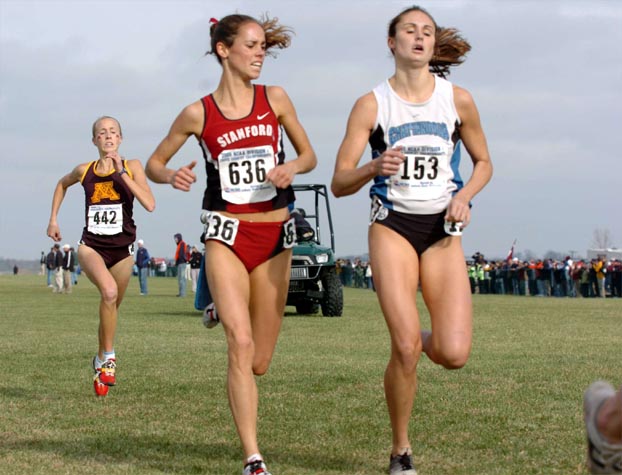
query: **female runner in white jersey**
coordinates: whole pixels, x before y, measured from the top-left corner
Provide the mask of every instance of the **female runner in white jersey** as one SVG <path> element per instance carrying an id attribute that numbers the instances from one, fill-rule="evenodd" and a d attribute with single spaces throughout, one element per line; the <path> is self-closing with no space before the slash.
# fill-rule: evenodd
<path id="1" fill-rule="evenodd" d="M 433 362 L 450 369 L 464 366 L 471 350 L 472 328 L 471 296 L 460 235 L 470 220 L 470 201 L 491 179 L 492 167 L 477 109 L 471 96 L 467 91 L 450 83 L 443 78 L 450 66 L 461 63 L 470 46 L 455 30 L 439 28 L 427 11 L 415 6 L 402 12 L 390 22 L 387 42 L 395 61 L 395 73 L 388 80 L 357 100 L 350 115 L 345 136 L 338 153 L 331 190 L 338 197 L 355 193 L 371 180 L 372 213 L 369 230 L 369 250 L 375 287 L 391 338 L 391 354 L 384 378 L 386 397 L 392 430 L 391 474 L 415 475 L 408 432 L 408 427 L 417 386 L 417 366 L 422 350 Z M 457 171 L 460 141 L 464 144 L 474 164 L 472 175 L 464 187 Z M 431 316 L 431 332 L 421 330 L 416 304 L 418 284 Z M 358 166 L 368 141 L 372 149 L 372 160 Z M 445 231 L 445 223 L 457 223 L 458 233 Z"/>
<path id="2" fill-rule="evenodd" d="M 202 208 L 207 210 L 206 255 L 206 273 L 210 290 L 227 338 L 228 348 L 227 386 L 230 406 L 244 453 L 244 475 L 269 475 L 258 447 L 257 436 L 258 395 L 255 376 L 267 372 L 276 345 L 288 292 L 293 238 L 288 206 L 294 199 L 291 185 L 296 174 L 309 172 L 316 166 L 316 156 L 286 92 L 281 87 L 255 85 L 251 82 L 259 77 L 267 51 L 275 47 L 284 48 L 290 44 L 289 30 L 277 24 L 277 19 L 258 21 L 245 15 L 229 15 L 219 21 L 212 19 L 210 53 L 215 55 L 222 68 L 220 82 L 215 92 L 185 107 L 174 122 L 169 132 L 148 161 L 147 174 L 154 182 L 171 184 L 176 189 L 187 191 L 196 180 L 194 171 L 195 161 L 176 170 L 165 166 L 191 135 L 198 138 L 205 160 L 208 181 Z M 281 129 L 286 132 L 298 156 L 293 160 L 284 162 Z"/>

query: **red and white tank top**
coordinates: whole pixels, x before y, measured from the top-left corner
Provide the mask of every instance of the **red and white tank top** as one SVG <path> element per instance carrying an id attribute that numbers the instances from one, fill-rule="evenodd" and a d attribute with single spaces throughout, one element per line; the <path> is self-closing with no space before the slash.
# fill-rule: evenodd
<path id="1" fill-rule="evenodd" d="M 230 120 L 223 115 L 211 94 L 201 99 L 205 113 L 204 127 L 199 141 L 206 164 L 207 184 L 203 200 L 203 209 L 236 213 L 247 213 L 268 211 L 285 207 L 294 200 L 293 188 L 282 189 L 276 188 L 266 177 L 268 172 L 285 161 L 282 128 L 268 101 L 266 87 L 262 85 L 254 85 L 254 100 L 250 113 L 245 118 Z"/>

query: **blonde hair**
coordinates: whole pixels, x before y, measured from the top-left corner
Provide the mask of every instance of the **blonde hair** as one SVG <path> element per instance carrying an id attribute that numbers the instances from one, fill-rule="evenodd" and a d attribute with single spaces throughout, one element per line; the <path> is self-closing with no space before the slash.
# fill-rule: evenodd
<path id="1" fill-rule="evenodd" d="M 119 131 L 119 135 L 122 137 L 123 136 L 120 122 L 115 118 L 113 117 L 104 115 L 96 119 L 92 126 L 92 135 L 95 139 L 97 126 L 99 122 L 105 119 L 109 119 L 113 120 L 117 123 Z"/>

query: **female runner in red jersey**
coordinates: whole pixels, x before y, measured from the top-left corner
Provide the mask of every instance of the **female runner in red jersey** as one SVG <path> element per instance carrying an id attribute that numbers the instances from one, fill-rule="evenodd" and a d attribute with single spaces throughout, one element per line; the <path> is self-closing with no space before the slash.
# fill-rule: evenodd
<path id="1" fill-rule="evenodd" d="M 173 123 L 169 132 L 149 159 L 146 169 L 149 178 L 158 183 L 167 183 L 182 191 L 189 191 L 196 178 L 194 171 L 196 160 L 175 170 L 166 165 L 189 137 L 194 136 L 199 142 L 206 163 L 207 185 L 203 200 L 204 218 L 206 225 L 206 274 L 210 290 L 227 338 L 228 348 L 227 384 L 229 403 L 244 453 L 244 475 L 269 475 L 259 450 L 257 436 L 258 392 L 254 376 L 266 373 L 272 358 L 281 325 L 289 284 L 291 257 L 295 230 L 287 208 L 295 200 L 291 185 L 296 174 L 309 172 L 316 166 L 316 156 L 289 97 L 281 87 L 256 85 L 252 82 L 259 77 L 267 52 L 276 47 L 285 49 L 290 43 L 289 30 L 273 19 L 258 20 L 245 15 L 233 14 L 212 22 L 210 54 L 214 54 L 222 68 L 220 82 L 214 92 L 184 108 Z M 295 159 L 284 162 L 282 130 L 284 130 L 298 155 Z"/>

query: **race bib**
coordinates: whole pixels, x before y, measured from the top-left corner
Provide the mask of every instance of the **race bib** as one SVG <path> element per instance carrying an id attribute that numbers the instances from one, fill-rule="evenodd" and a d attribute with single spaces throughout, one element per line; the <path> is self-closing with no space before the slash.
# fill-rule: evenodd
<path id="1" fill-rule="evenodd" d="M 293 247 L 296 243 L 296 231 L 295 220 L 296 219 L 292 218 L 287 221 L 283 223 L 284 238 L 283 239 L 283 248 L 288 249 Z"/>
<path id="2" fill-rule="evenodd" d="M 212 239 L 219 240 L 230 246 L 233 246 L 238 230 L 240 220 L 232 218 L 213 212 L 205 212 L 201 218 L 205 225 L 205 240 Z"/>
<path id="3" fill-rule="evenodd" d="M 223 199 L 234 204 L 245 204 L 268 201 L 276 196 L 276 188 L 272 183 L 267 181 L 267 173 L 276 166 L 272 146 L 255 147 L 223 151 L 218 157 L 219 174 L 221 183 L 221 194 Z"/>
<path id="4" fill-rule="evenodd" d="M 449 160 L 447 147 L 442 145 L 411 145 L 402 147 L 402 152 L 406 157 L 398 173 L 390 177 L 388 181 L 390 189 L 390 199 L 395 200 L 400 198 L 420 200 L 433 200 L 438 198 L 445 192 L 448 175 L 447 165 Z"/>
<path id="5" fill-rule="evenodd" d="M 383 220 L 387 218 L 389 211 L 383 204 L 381 200 L 376 196 L 374 196 L 372 202 L 371 208 L 369 225 L 371 226 L 374 222 Z"/>
<path id="6" fill-rule="evenodd" d="M 122 233 L 123 221 L 123 217 L 122 204 L 112 204 L 110 205 L 92 205 L 88 207 L 87 224 L 87 230 L 93 234 L 102 235 L 114 235 Z"/>

